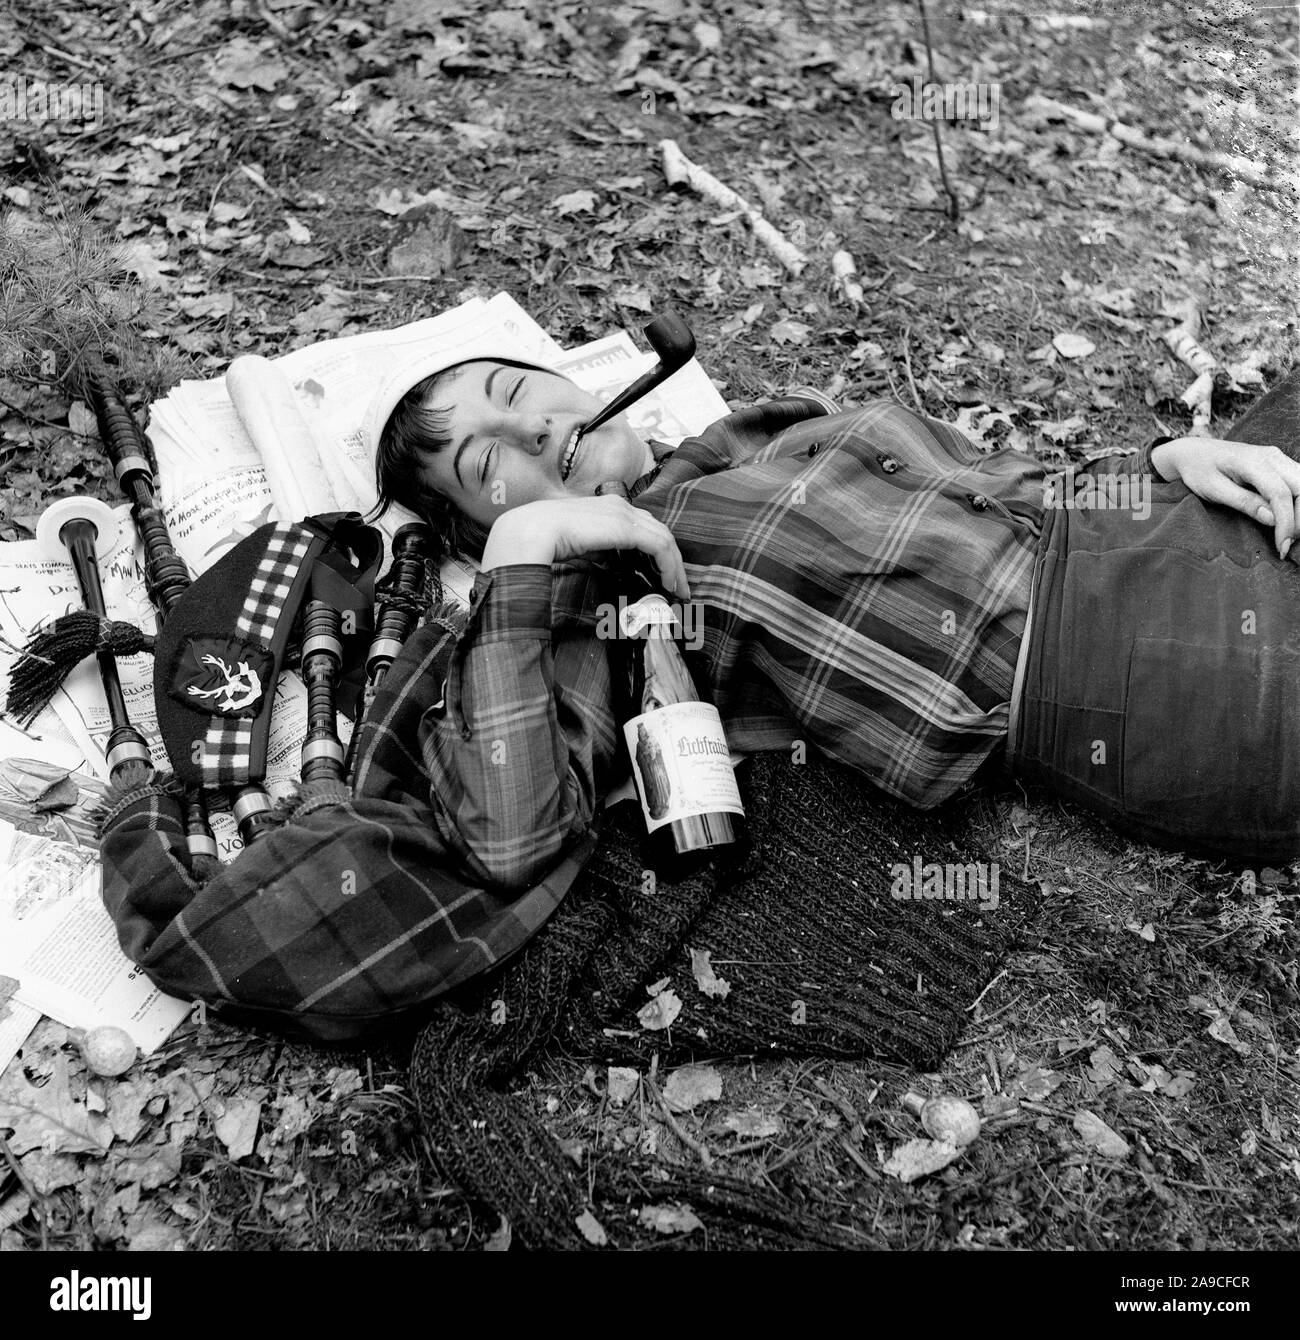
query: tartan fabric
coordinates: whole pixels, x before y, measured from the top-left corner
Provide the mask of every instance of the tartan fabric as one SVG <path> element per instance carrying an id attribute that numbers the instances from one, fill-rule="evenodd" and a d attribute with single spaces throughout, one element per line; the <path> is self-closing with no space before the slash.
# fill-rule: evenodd
<path id="1" fill-rule="evenodd" d="M 634 499 L 671 529 L 685 560 L 693 598 L 702 605 L 705 678 L 734 750 L 744 753 L 787 748 L 797 739 L 862 772 L 889 794 L 921 808 L 931 808 L 958 792 L 1003 741 L 1043 513 L 1045 467 L 1023 452 L 978 449 L 959 430 L 884 399 L 849 412 L 789 420 L 801 402 L 784 401 L 735 412 L 677 450 Z"/>
<path id="2" fill-rule="evenodd" d="M 566 893 L 596 844 L 594 828 L 576 834 L 545 875 L 519 893 L 463 879 L 432 818 L 426 774 L 411 747 L 420 719 L 434 704 L 456 636 L 451 625 L 430 624 L 413 636 L 386 676 L 362 731 L 353 795 L 308 795 L 289 822 L 267 834 L 203 886 L 191 878 L 178 800 L 163 786 L 148 787 L 119 802 L 106 823 L 102 842 L 103 896 L 123 949 L 161 989 L 186 999 L 206 999 L 225 1017 L 327 1042 L 353 1038 L 421 1010 L 444 992 L 512 956 L 540 928 Z"/>
<path id="3" fill-rule="evenodd" d="M 258 564 L 234 630 L 237 636 L 268 647 L 272 643 L 280 617 L 314 537 L 300 524 L 281 523 L 269 531 L 265 552 Z M 225 717 L 213 715 L 204 737 L 202 757 L 203 784 L 213 789 L 242 784 L 248 780 L 252 766 L 255 719 L 247 716 Z M 262 685 L 264 692 L 274 694 L 274 684 Z"/>

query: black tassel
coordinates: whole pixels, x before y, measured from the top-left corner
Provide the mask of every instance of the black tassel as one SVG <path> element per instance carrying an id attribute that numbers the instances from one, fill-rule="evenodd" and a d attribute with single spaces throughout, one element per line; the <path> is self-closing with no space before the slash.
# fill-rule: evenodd
<path id="1" fill-rule="evenodd" d="M 102 619 L 87 610 L 80 610 L 61 617 L 32 638 L 12 667 L 6 711 L 26 726 L 47 705 L 74 668 L 90 655 L 105 652 L 123 656 L 153 651 L 154 638 L 131 624 Z"/>

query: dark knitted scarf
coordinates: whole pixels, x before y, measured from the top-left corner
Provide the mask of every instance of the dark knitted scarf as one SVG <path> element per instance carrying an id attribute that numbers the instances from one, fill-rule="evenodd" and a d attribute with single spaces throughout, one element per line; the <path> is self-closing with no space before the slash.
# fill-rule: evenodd
<path id="1" fill-rule="evenodd" d="M 646 1067 L 655 1052 L 663 1062 L 759 1056 L 876 1057 L 931 1069 L 960 1036 L 969 1005 L 992 974 L 1032 906 L 1028 887 L 1003 873 L 999 908 L 982 913 L 974 901 L 901 901 L 891 896 L 891 865 L 978 861 L 968 807 L 958 804 L 925 815 L 889 800 L 847 768 L 821 761 L 798 765 L 783 753 L 755 757 L 740 773 L 756 849 L 742 867 L 646 889 L 637 838 L 639 817 L 629 806 L 613 812 L 598 852 L 548 925 L 512 962 L 440 1006 L 415 1043 L 410 1073 L 430 1142 L 444 1173 L 510 1224 L 515 1244 L 537 1248 L 590 1247 L 594 1218 L 613 1247 L 633 1246 L 658 1236 L 640 1224 L 639 1210 L 659 1205 L 689 1206 L 702 1222 L 709 1247 L 847 1246 L 856 1242 L 805 1204 L 697 1166 L 671 1167 L 625 1152 L 596 1154 L 590 1167 L 577 1168 L 509 1087 L 530 1063 L 555 1052 Z M 637 1019 L 648 985 L 666 976 L 683 1006 L 669 1030 L 646 1031 Z M 689 949 L 709 950 L 731 987 L 723 999 L 702 993 L 692 975 Z M 695 1234 L 670 1245 L 699 1245 Z"/>

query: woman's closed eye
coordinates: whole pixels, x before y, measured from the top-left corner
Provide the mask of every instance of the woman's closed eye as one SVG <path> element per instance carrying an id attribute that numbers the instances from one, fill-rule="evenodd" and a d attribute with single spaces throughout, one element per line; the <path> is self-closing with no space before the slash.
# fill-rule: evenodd
<path id="1" fill-rule="evenodd" d="M 513 385 L 507 397 L 507 407 L 512 406 L 524 385 L 525 381 L 525 377 L 521 375 Z"/>
<path id="2" fill-rule="evenodd" d="M 497 444 L 494 442 L 482 455 L 479 481 L 481 487 L 485 485 L 489 475 L 489 471 L 493 450 Z"/>

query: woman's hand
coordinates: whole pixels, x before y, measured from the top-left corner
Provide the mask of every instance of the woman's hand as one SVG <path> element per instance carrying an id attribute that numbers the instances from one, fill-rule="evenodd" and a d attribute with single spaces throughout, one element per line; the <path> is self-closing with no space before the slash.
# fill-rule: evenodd
<path id="1" fill-rule="evenodd" d="M 1233 507 L 1273 530 L 1279 555 L 1285 559 L 1300 531 L 1300 465 L 1277 448 L 1206 438 L 1182 438 L 1157 446 L 1152 453 L 1152 465 L 1165 480 L 1180 481 L 1201 499 Z"/>
<path id="2" fill-rule="evenodd" d="M 494 522 L 485 545 L 480 566 L 482 570 L 527 563 L 551 563 L 593 552 L 617 549 L 636 549 L 655 560 L 664 588 L 682 599 L 690 598 L 683 559 L 670 530 L 655 518 L 618 496 L 596 496 L 537 501 L 509 510 Z"/>

